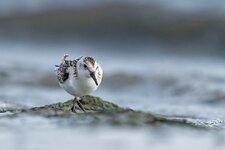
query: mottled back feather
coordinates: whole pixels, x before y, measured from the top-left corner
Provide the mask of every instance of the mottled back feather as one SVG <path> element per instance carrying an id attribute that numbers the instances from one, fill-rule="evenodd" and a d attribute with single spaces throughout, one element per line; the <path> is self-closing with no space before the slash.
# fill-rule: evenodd
<path id="1" fill-rule="evenodd" d="M 66 58 L 65 56 L 62 62 L 59 66 L 57 66 L 58 68 L 56 70 L 56 75 L 59 82 L 62 83 L 66 81 L 69 77 L 69 75 L 68 68 L 71 67 L 72 67 L 73 71 L 74 71 L 73 75 L 75 79 L 77 78 L 78 74 L 77 67 L 77 63 L 82 57 L 77 58 L 79 59 L 73 60 L 65 60 Z"/>

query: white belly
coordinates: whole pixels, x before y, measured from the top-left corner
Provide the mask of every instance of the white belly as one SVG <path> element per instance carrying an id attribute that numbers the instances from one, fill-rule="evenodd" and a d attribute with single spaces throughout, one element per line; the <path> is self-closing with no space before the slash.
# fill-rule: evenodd
<path id="1" fill-rule="evenodd" d="M 70 94 L 74 96 L 78 96 L 78 97 L 90 94 L 91 93 L 97 89 L 98 87 L 95 83 L 93 79 L 91 78 L 75 79 L 68 78 L 70 79 L 66 80 L 63 84 L 60 84 L 61 87 Z"/>

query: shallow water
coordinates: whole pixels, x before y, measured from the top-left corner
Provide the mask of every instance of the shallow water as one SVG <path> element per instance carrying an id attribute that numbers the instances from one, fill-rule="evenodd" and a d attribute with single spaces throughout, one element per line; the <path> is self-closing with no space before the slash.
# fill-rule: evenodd
<path id="1" fill-rule="evenodd" d="M 22 117 L 22 120 L 17 118 L 11 120 L 9 124 L 8 119 L 1 119 L 0 122 L 2 126 L 0 128 L 1 133 L 0 138 L 2 145 L 0 145 L 6 149 L 21 149 L 25 150 L 32 149 L 49 149 L 47 148 L 61 149 L 65 148 L 69 150 L 76 148 L 89 149 L 94 147 L 96 149 L 138 149 L 136 148 L 144 149 L 148 148 L 157 149 L 182 149 L 186 150 L 191 149 L 198 149 L 200 148 L 208 150 L 215 148 L 221 150 L 224 148 L 224 132 L 206 131 L 197 130 L 185 128 L 176 128 L 165 126 L 166 127 L 136 128 L 132 128 L 100 126 L 72 126 L 53 119 L 53 120 L 37 117 L 28 117 Z M 11 126 L 7 125 L 11 124 Z"/>
<path id="2" fill-rule="evenodd" d="M 0 113 L 0 148 L 8 150 L 53 149 L 73 149 L 77 148 L 86 149 L 151 149 L 162 150 L 187 149 L 222 150 L 225 146 L 225 113 L 224 109 L 225 103 L 225 62 L 223 53 L 224 45 L 223 37 L 224 11 L 225 1 L 197 0 L 182 1 L 178 0 L 138 0 L 129 0 L 123 1 L 122 7 L 116 7 L 121 1 L 101 0 L 76 1 L 68 0 L 61 1 L 49 0 L 0 0 Z M 65 118 L 55 117 L 47 117 L 24 115 L 13 115 L 5 110 L 9 109 L 34 107 L 63 101 L 73 98 L 58 86 L 54 73 L 54 65 L 58 63 L 64 53 L 70 53 L 72 58 L 82 55 L 90 55 L 95 56 L 102 66 L 104 73 L 103 82 L 98 90 L 93 94 L 106 100 L 111 101 L 121 106 L 165 116 L 172 119 L 184 120 L 201 128 L 195 128 L 187 126 L 171 125 L 137 126 L 124 126 L 95 123 L 89 118 L 78 119 L 74 117 Z M 93 25 L 81 29 L 90 34 L 77 33 L 73 23 L 70 19 L 76 16 L 76 7 L 79 11 L 78 14 L 85 15 L 74 22 L 82 26 L 88 22 L 85 18 L 93 18 Z M 55 24 L 48 12 L 61 16 L 62 26 L 48 32 Z M 64 14 L 64 10 L 75 10 L 72 14 Z M 37 23 L 41 20 L 42 16 L 47 17 L 42 24 Z M 110 14 L 102 17 L 97 13 L 101 12 Z M 116 34 L 109 29 L 116 25 Z M 99 38 L 98 31 L 103 32 L 103 39 Z M 115 25 L 111 20 L 111 16 L 115 16 Z M 68 36 L 65 28 L 72 32 Z M 108 7 L 94 7 L 109 4 Z M 136 23 L 130 27 L 130 21 Z M 106 23 L 98 25 L 101 20 Z M 139 38 L 139 30 L 143 34 Z M 90 12 L 84 14 L 90 7 Z M 44 34 L 39 34 L 44 28 Z M 170 43 L 170 38 L 175 40 Z M 161 26 L 165 22 L 167 26 Z M 125 32 L 131 32 L 127 36 Z M 149 22 L 149 18 L 154 19 Z"/>
<path id="3" fill-rule="evenodd" d="M 102 65 L 104 70 L 104 77 L 103 82 L 99 89 L 93 94 L 122 106 L 162 115 L 177 119 L 184 119 L 194 124 L 207 127 L 207 129 L 201 130 L 184 127 L 166 125 L 162 126 L 146 127 L 124 127 L 104 125 L 95 125 L 89 124 L 87 120 L 78 123 L 72 119 L 47 118 L 36 116 L 32 116 L 6 117 L 11 114 L 0 113 L 0 139 L 1 147 L 11 150 L 16 149 L 50 149 L 48 148 L 60 149 L 64 148 L 71 149 L 75 147 L 86 149 L 95 147 L 97 149 L 145 149 L 149 148 L 158 149 L 215 149 L 224 149 L 225 131 L 225 113 L 224 109 L 225 103 L 225 80 L 224 76 L 225 72 L 223 68 L 225 61 L 219 57 L 215 58 L 204 56 L 198 57 L 173 55 L 165 53 L 151 53 L 151 51 L 140 52 L 138 55 L 133 52 L 123 51 L 117 52 L 102 50 L 96 45 L 84 45 L 81 43 L 66 45 L 55 44 L 41 45 L 33 43 L 16 43 L 13 45 L 5 43 L 1 43 L 0 69 L 1 82 L 0 91 L 0 112 L 10 108 L 31 107 L 44 105 L 66 100 L 72 98 L 69 94 L 65 93 L 57 84 L 54 75 L 54 65 L 58 63 L 66 48 L 71 50 L 65 51 L 70 54 L 72 58 L 81 55 L 94 55 Z"/>
<path id="4" fill-rule="evenodd" d="M 24 0 L 19 0 L 19 2 L 24 5 L 17 5 L 15 4 L 15 0 L 2 0 L 0 3 L 0 14 L 3 15 L 9 15 L 14 14 L 19 12 L 22 13 L 31 13 L 38 12 L 50 9 L 59 8 L 75 8 L 91 6 L 95 6 L 107 4 L 113 3 L 112 2 L 111 0 L 89 0 L 85 1 L 79 0 L 75 1 L 69 0 L 65 0 L 64 2 L 51 0 L 38 0 L 34 1 Z M 204 11 L 215 10 L 213 11 L 224 13 L 224 9 L 223 8 L 225 4 L 224 1 L 220 0 L 213 2 L 209 0 L 204 0 L 204 4 L 202 0 L 192 0 L 186 1 L 172 0 L 169 2 L 166 0 L 147 0 L 149 1 L 143 0 L 136 1 L 134 0 L 125 0 L 123 1 L 126 5 L 126 3 L 130 4 L 143 5 L 156 4 L 164 6 L 166 9 L 179 11 L 182 12 L 187 12 L 191 13 L 192 12 Z M 121 1 L 117 0 L 112 1 L 115 3 L 121 3 L 119 2 Z"/>

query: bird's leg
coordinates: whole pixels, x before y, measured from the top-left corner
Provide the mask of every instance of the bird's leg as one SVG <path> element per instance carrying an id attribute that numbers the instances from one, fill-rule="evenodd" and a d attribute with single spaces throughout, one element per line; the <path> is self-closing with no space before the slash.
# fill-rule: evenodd
<path id="1" fill-rule="evenodd" d="M 76 102 L 78 101 L 76 96 L 73 101 L 73 105 L 71 109 L 72 112 L 76 113 L 75 106 Z"/>
<path id="2" fill-rule="evenodd" d="M 80 99 L 78 99 L 77 102 L 78 105 L 83 112 L 86 112 L 82 105 L 80 101 Z"/>
<path id="3" fill-rule="evenodd" d="M 72 109 L 71 107 L 72 112 L 75 112 L 76 113 L 75 106 L 76 102 L 80 108 L 83 112 L 86 112 L 81 103 L 80 102 L 80 97 L 75 97 L 74 99 Z"/>

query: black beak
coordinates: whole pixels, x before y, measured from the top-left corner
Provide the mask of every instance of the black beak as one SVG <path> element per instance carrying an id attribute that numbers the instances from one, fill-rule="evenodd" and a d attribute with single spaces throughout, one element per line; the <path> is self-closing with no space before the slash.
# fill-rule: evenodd
<path id="1" fill-rule="evenodd" d="M 98 86 L 98 84 L 95 74 L 95 72 L 91 72 L 90 75 L 94 81 L 97 86 Z"/>

